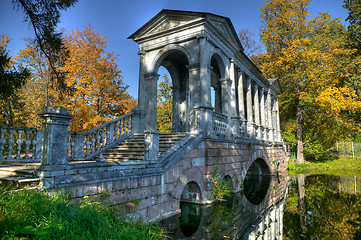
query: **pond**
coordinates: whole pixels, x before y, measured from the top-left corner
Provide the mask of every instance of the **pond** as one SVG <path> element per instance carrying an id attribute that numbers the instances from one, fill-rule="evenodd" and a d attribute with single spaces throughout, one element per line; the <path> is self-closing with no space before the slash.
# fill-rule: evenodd
<path id="1" fill-rule="evenodd" d="M 181 203 L 181 214 L 162 223 L 163 227 L 168 231 L 172 239 L 288 239 L 361 239 L 361 176 L 298 175 L 292 176 L 280 175 L 272 177 L 248 176 L 244 182 L 244 191 L 233 195 L 222 202 L 207 206 L 188 203 Z"/>

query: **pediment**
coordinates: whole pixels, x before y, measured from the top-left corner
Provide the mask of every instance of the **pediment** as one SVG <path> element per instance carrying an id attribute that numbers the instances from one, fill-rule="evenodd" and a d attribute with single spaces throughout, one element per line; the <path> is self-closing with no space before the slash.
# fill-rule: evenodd
<path id="1" fill-rule="evenodd" d="M 271 85 L 277 92 L 277 94 L 278 94 L 282 93 L 282 89 L 279 79 L 268 79 Z"/>
<path id="2" fill-rule="evenodd" d="M 195 14 L 185 14 L 181 11 L 163 10 L 159 13 L 129 37 L 128 38 L 135 40 L 160 33 L 165 33 L 182 27 L 188 24 L 197 20 L 201 20 L 203 18 Z"/>
<path id="3" fill-rule="evenodd" d="M 240 42 L 238 37 L 229 18 L 222 17 L 216 16 L 214 16 L 210 18 L 209 22 L 217 28 L 219 32 L 223 35 L 223 37 L 229 41 L 235 46 L 239 46 L 241 51 L 243 51 L 243 47 Z"/>
<path id="4" fill-rule="evenodd" d="M 155 16 L 134 33 L 130 36 L 128 38 L 133 40 L 137 42 L 139 39 L 143 39 L 154 36 L 158 34 L 165 34 L 180 30 L 183 27 L 187 27 L 201 23 L 206 27 L 206 25 L 216 30 L 216 34 L 220 35 L 221 38 L 225 39 L 230 42 L 239 49 L 243 51 L 243 48 L 235 31 L 230 19 L 226 17 L 204 12 L 183 11 L 171 10 L 164 9 Z"/>

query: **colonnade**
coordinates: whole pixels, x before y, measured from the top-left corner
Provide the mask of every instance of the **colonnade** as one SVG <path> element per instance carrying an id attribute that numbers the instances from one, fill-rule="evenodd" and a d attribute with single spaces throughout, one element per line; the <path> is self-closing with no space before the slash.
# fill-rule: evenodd
<path id="1" fill-rule="evenodd" d="M 222 135 L 232 137 L 271 142 L 282 142 L 279 123 L 278 96 L 281 90 L 276 79 L 266 79 L 261 72 L 243 52 L 243 48 L 229 20 L 224 17 L 207 13 L 168 10 L 164 10 L 129 37 L 139 44 L 140 63 L 139 80 L 138 105 L 139 109 L 144 111 L 146 116 L 144 130 L 153 132 L 157 130 L 157 81 L 159 77 L 158 70 L 160 66 L 164 66 L 170 73 L 172 80 L 173 102 L 173 132 L 199 131 L 216 136 Z M 180 28 L 179 20 L 183 18 L 184 29 Z"/>

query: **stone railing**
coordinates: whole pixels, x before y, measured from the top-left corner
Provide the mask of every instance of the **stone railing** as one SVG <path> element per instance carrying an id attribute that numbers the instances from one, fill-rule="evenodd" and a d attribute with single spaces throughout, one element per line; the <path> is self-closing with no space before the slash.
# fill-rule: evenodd
<path id="1" fill-rule="evenodd" d="M 43 131 L 39 129 L 26 128 L 20 127 L 14 127 L 0 126 L 0 162 L 40 162 Z"/>
<path id="2" fill-rule="evenodd" d="M 89 160 L 93 159 L 97 156 L 97 161 L 102 161 L 102 152 L 112 147 L 125 139 L 131 135 L 135 133 L 140 133 L 141 131 L 142 112 L 137 109 L 133 109 L 131 112 L 118 118 L 105 123 L 97 127 L 86 132 L 70 132 L 68 147 L 69 145 L 69 150 L 68 152 L 70 161 L 75 160 Z"/>
<path id="3" fill-rule="evenodd" d="M 69 145 L 69 160 L 86 160 L 93 159 L 95 156 L 100 155 L 97 159 L 102 160 L 101 153 L 105 150 L 122 141 L 132 133 L 133 119 L 133 112 L 131 112 L 118 118 L 105 123 L 97 127 L 86 132 L 70 132 Z"/>
<path id="4" fill-rule="evenodd" d="M 227 116 L 220 113 L 214 112 L 213 111 L 212 118 L 212 131 L 217 134 L 227 134 L 230 126 L 229 125 L 228 118 Z"/>

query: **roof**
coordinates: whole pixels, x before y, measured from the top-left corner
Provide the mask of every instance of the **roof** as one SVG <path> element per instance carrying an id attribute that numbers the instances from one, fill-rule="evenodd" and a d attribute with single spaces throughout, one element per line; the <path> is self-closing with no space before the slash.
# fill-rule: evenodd
<path id="1" fill-rule="evenodd" d="M 206 21 L 210 21 L 210 19 L 215 18 L 221 19 L 225 21 L 228 26 L 223 26 L 223 28 L 227 28 L 230 32 L 228 35 L 234 35 L 230 36 L 233 40 L 240 48 L 242 51 L 244 50 L 242 45 L 235 30 L 230 18 L 218 15 L 212 13 L 204 12 L 189 11 L 177 10 L 163 9 L 135 32 L 128 37 L 128 39 L 132 39 L 136 41 L 136 39 L 145 34 L 151 29 L 161 22 L 165 18 L 169 18 L 165 20 L 170 21 L 171 17 L 177 17 L 180 23 L 178 24 L 181 25 L 190 22 L 196 18 L 205 20 Z M 220 31 L 227 35 L 225 31 L 222 28 L 221 24 L 215 24 L 215 27 L 219 28 Z M 162 30 L 167 30 L 165 25 Z"/>

